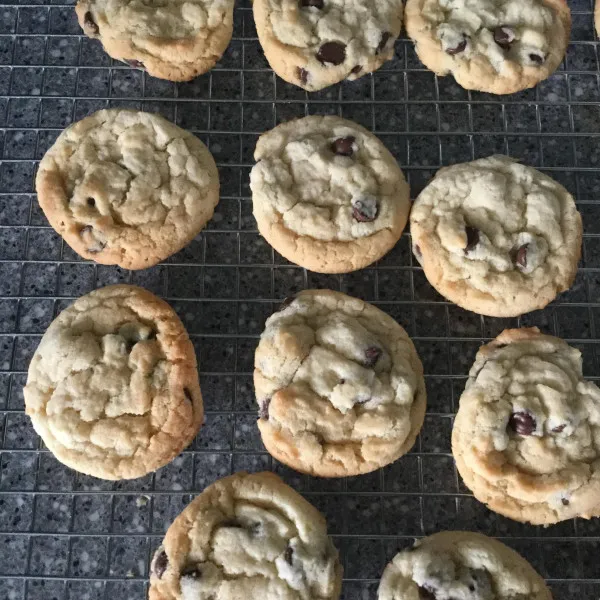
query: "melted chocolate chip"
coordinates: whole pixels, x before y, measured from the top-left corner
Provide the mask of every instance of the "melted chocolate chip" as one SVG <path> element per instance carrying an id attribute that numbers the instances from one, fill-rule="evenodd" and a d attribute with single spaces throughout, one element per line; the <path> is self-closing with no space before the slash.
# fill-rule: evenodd
<path id="1" fill-rule="evenodd" d="M 374 346 L 369 346 L 365 351 L 365 358 L 364 365 L 371 368 L 374 367 L 377 362 L 381 356 L 383 352 L 381 348 Z"/>
<path id="2" fill-rule="evenodd" d="M 471 251 L 476 247 L 479 242 L 480 238 L 480 234 L 479 230 L 471 226 L 467 226 L 465 230 L 467 238 L 467 242 L 466 246 L 464 250 L 465 254 L 469 253 Z"/>
<path id="3" fill-rule="evenodd" d="M 221 527 L 240 529 L 244 528 L 242 524 L 238 521 L 234 519 L 230 519 L 232 520 L 223 521 L 225 522 L 221 523 Z"/>
<path id="4" fill-rule="evenodd" d="M 448 54 L 452 56 L 456 55 L 462 52 L 466 49 L 467 44 L 467 40 L 465 37 L 458 45 L 452 48 L 448 48 L 444 51 Z"/>
<path id="5" fill-rule="evenodd" d="M 515 34 L 513 29 L 507 26 L 503 25 L 504 26 L 499 26 L 494 29 L 493 34 L 495 42 L 504 49 L 508 49 L 515 38 Z"/>
<path id="6" fill-rule="evenodd" d="M 378 212 L 378 207 L 376 199 L 372 197 L 367 197 L 353 201 L 352 209 L 353 218 L 359 222 L 371 222 L 376 219 Z"/>
<path id="7" fill-rule="evenodd" d="M 184 394 L 185 397 L 188 402 L 193 403 L 193 397 L 189 389 L 188 388 L 184 388 L 183 390 Z"/>
<path id="8" fill-rule="evenodd" d="M 283 310 L 292 304 L 296 298 L 296 296 L 295 295 L 291 295 L 289 296 L 288 296 L 284 299 L 279 307 L 278 311 L 282 311 Z"/>
<path id="9" fill-rule="evenodd" d="M 269 407 L 271 400 L 272 399 L 268 398 L 260 404 L 259 413 L 259 418 L 262 419 L 269 419 Z"/>
<path id="10" fill-rule="evenodd" d="M 96 202 L 94 198 L 92 197 L 88 197 L 86 202 L 89 207 L 94 207 L 96 204 Z"/>
<path id="11" fill-rule="evenodd" d="M 300 5 L 303 7 L 314 7 L 319 9 L 323 9 L 324 5 L 324 0 L 300 0 Z"/>
<path id="12" fill-rule="evenodd" d="M 285 551 L 284 556 L 285 561 L 290 565 L 292 565 L 293 550 L 294 549 L 288 546 Z"/>
<path id="13" fill-rule="evenodd" d="M 124 59 L 124 62 L 128 64 L 129 66 L 133 68 L 144 69 L 145 67 L 143 63 L 142 62 L 135 59 Z"/>
<path id="14" fill-rule="evenodd" d="M 84 27 L 88 29 L 92 34 L 99 34 L 99 28 L 96 22 L 94 21 L 92 13 L 89 11 L 87 11 L 84 16 Z"/>
<path id="15" fill-rule="evenodd" d="M 536 428 L 536 421 L 532 415 L 523 411 L 519 411 L 511 414 L 508 422 L 508 426 L 519 435 L 528 436 L 534 432 Z"/>
<path id="16" fill-rule="evenodd" d="M 534 63 L 537 65 L 541 65 L 543 64 L 545 59 L 542 55 L 535 53 L 530 53 L 529 55 L 529 59 Z"/>
<path id="17" fill-rule="evenodd" d="M 432 590 L 424 586 L 419 586 L 419 599 L 422 600 L 437 600 L 436 596 Z"/>
<path id="18" fill-rule="evenodd" d="M 301 84 L 306 85 L 308 80 L 309 74 L 307 70 L 299 67 L 296 71 L 297 76 Z"/>
<path id="19" fill-rule="evenodd" d="M 155 557 L 153 565 L 153 573 L 157 578 L 161 579 L 168 567 L 169 562 L 168 557 L 165 551 L 161 550 Z"/>
<path id="20" fill-rule="evenodd" d="M 561 501 L 564 506 L 568 506 L 570 503 L 570 501 L 566 498 L 562 498 Z"/>
<path id="21" fill-rule="evenodd" d="M 414 248 L 415 254 L 420 257 L 422 256 L 422 252 L 419 245 L 417 243 Z"/>
<path id="22" fill-rule="evenodd" d="M 323 64 L 328 64 L 339 65 L 344 62 L 346 53 L 346 46 L 342 43 L 333 41 L 331 42 L 327 42 L 320 47 L 317 53 L 316 58 Z"/>
<path id="23" fill-rule="evenodd" d="M 529 244 L 525 244 L 518 248 L 515 257 L 515 263 L 518 269 L 523 269 L 527 267 L 527 256 Z"/>
<path id="24" fill-rule="evenodd" d="M 565 429 L 567 424 L 566 423 L 555 427 L 552 430 L 552 432 L 557 433 L 561 433 Z"/>
<path id="25" fill-rule="evenodd" d="M 332 152 L 337 155 L 346 156 L 351 156 L 354 152 L 353 146 L 355 141 L 355 136 L 346 136 L 348 137 L 338 138 L 332 142 L 331 147 Z"/>
<path id="26" fill-rule="evenodd" d="M 183 569 L 181 576 L 184 577 L 188 577 L 197 580 L 201 578 L 202 576 L 202 572 L 197 566 L 191 565 Z"/>
<path id="27" fill-rule="evenodd" d="M 362 71 L 362 67 L 361 65 L 357 65 L 349 72 L 352 74 L 358 74 Z"/>
<path id="28" fill-rule="evenodd" d="M 388 42 L 392 36 L 393 35 L 389 32 L 385 31 L 384 33 L 383 31 L 379 44 L 376 49 L 376 54 L 379 54 L 385 47 Z"/>
<path id="29" fill-rule="evenodd" d="M 88 243 L 87 251 L 93 254 L 101 252 L 106 246 L 106 242 L 98 241 L 94 236 L 93 231 L 93 227 L 90 225 L 88 225 L 83 227 L 80 231 L 80 235 L 84 241 L 84 242 Z"/>

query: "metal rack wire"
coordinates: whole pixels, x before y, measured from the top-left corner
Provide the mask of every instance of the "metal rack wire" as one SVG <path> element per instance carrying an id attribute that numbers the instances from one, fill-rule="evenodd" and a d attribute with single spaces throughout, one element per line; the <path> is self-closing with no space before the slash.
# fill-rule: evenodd
<path id="1" fill-rule="evenodd" d="M 598 378 L 600 299 L 600 98 L 597 39 L 593 29 L 591 0 L 569 0 L 573 15 L 572 39 L 563 68 L 535 89 L 505 97 L 463 91 L 451 78 L 438 79 L 419 63 L 408 39 L 397 41 L 395 59 L 374 74 L 309 95 L 275 77 L 266 63 L 256 37 L 249 0 L 237 1 L 233 42 L 214 71 L 190 83 L 176 84 L 156 80 L 111 60 L 96 42 L 81 36 L 71 3 L 17 1 L 0 4 L 0 313 L 0 598 L 94 600 L 144 598 L 150 556 L 170 522 L 191 498 L 213 480 L 236 470 L 274 469 L 324 512 L 345 564 L 344 600 L 374 599 L 382 568 L 395 552 L 416 537 L 446 528 L 468 528 L 496 536 L 523 553 L 549 581 L 556 600 L 600 598 L 600 521 L 571 521 L 545 529 L 522 525 L 492 514 L 470 496 L 457 476 L 450 452 L 449 436 L 455 407 L 477 347 L 507 326 L 533 324 L 565 338 L 583 351 L 585 375 Z M 296 116 L 329 113 L 352 119 L 375 131 L 397 158 L 410 182 L 413 198 L 440 166 L 496 153 L 508 153 L 554 176 L 574 194 L 584 218 L 584 254 L 575 286 L 547 309 L 515 319 L 485 319 L 449 304 L 434 292 L 411 257 L 408 234 L 379 264 L 347 276 L 326 276 L 303 271 L 276 254 L 259 236 L 251 213 L 248 180 L 255 140 L 264 130 Z M 149 477 L 115 484 L 81 476 L 60 465 L 39 441 L 23 412 L 22 388 L 30 358 L 51 318 L 76 296 L 119 280 L 143 285 L 166 298 L 180 314 L 196 345 L 208 420 L 193 445 L 171 464 Z M 312 479 L 280 466 L 265 453 L 257 430 L 251 375 L 254 349 L 265 319 L 282 298 L 304 287 L 331 287 L 373 301 L 403 324 L 414 339 L 425 365 L 429 397 L 428 416 L 417 444 L 409 455 L 373 475 L 334 481 Z M 140 273 L 82 262 L 48 226 L 32 193 L 36 163 L 65 125 L 105 106 L 129 106 L 161 113 L 207 142 L 221 170 L 222 197 L 214 219 L 190 246 L 158 267 Z"/>

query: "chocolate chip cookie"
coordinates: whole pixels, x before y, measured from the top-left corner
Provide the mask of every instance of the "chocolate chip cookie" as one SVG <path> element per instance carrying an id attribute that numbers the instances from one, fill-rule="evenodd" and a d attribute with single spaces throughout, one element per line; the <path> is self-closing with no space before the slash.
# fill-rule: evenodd
<path id="1" fill-rule="evenodd" d="M 532 87 L 552 74 L 563 60 L 569 39 L 571 22 L 570 11 L 565 0 L 406 0 L 406 27 L 409 37 L 413 39 L 418 56 L 427 67 L 439 75 L 452 74 L 461 87 L 497 94 L 508 94 Z"/>
<path id="2" fill-rule="evenodd" d="M 232 37 L 234 0 L 192 0 L 164 2 L 160 0 L 79 0 L 75 8 L 80 25 L 88 37 L 99 39 L 105 50 L 111 57 L 125 62 L 133 67 L 146 70 L 152 76 L 172 81 L 187 81 L 210 70 L 221 57 Z"/>
<path id="3" fill-rule="evenodd" d="M 255 354 L 254 384 L 259 410 L 258 426 L 267 450 L 280 461 L 299 471 L 323 477 L 340 477 L 366 473 L 393 462 L 412 447 L 423 422 L 426 405 L 426 397 L 422 366 L 413 344 L 404 329 L 388 315 L 369 304 L 341 293 L 328 290 L 307 290 L 287 299 L 279 311 L 268 319 Z"/>
<path id="4" fill-rule="evenodd" d="M 104 264 L 115 264 L 128 269 L 140 269 L 150 267 L 167 258 L 188 244 L 200 231 L 212 216 L 219 199 L 219 178 L 214 159 L 206 147 L 199 139 L 158 115 L 131 110 L 111 109 L 97 112 L 67 128 L 46 153 L 39 166 L 36 182 L 39 203 L 51 225 L 80 256 Z"/>
<path id="5" fill-rule="evenodd" d="M 260 137 L 254 155 L 257 162 L 250 175 L 254 214 L 260 232 L 275 250 L 291 261 L 313 271 L 325 273 L 344 273 L 362 268 L 379 259 L 397 243 L 406 223 L 410 204 L 408 186 L 394 158 L 377 137 L 355 123 L 333 116 L 310 116 L 280 125 Z"/>
<path id="6" fill-rule="evenodd" d="M 545 306 L 571 285 L 575 277 L 582 244 L 582 222 L 572 197 L 564 187 L 549 177 L 506 156 L 492 156 L 487 158 L 442 169 L 416 200 L 411 213 L 411 231 L 414 253 L 430 283 L 443 295 L 463 308 L 485 315 L 501 317 L 517 316 Z"/>
<path id="7" fill-rule="evenodd" d="M 581 353 L 558 338 L 540 333 L 537 328 L 507 330 L 479 350 L 464 392 L 461 397 L 452 435 L 452 448 L 458 469 L 465 483 L 479 500 L 487 504 L 490 509 L 515 520 L 547 525 L 578 516 L 587 517 L 597 514 L 597 508 L 600 504 L 600 455 L 597 441 L 600 437 L 600 390 L 594 383 L 583 379 Z"/>
<path id="8" fill-rule="evenodd" d="M 403 8 L 403 0 L 381 0 L 374 2 L 367 0 L 254 0 L 253 8 L 258 36 L 270 66 L 284 80 L 310 91 L 315 91 L 347 79 L 353 80 L 377 69 L 385 62 L 393 57 L 394 43 L 401 31 Z"/>
<path id="9" fill-rule="evenodd" d="M 314 507 L 272 473 L 249 474 L 241 472 L 220 480 L 208 487 L 177 517 L 168 530 L 162 544 L 157 550 L 151 564 L 149 599 L 154 600 L 283 600 L 338 600 L 341 591 L 342 570 L 337 551 L 327 534 L 325 519 Z"/>
<path id="10" fill-rule="evenodd" d="M 128 285 L 117 285 L 103 288 L 81 297 L 54 320 L 44 335 L 31 361 L 24 393 L 26 413 L 30 416 L 35 430 L 58 460 L 77 471 L 105 479 L 119 480 L 140 477 L 168 463 L 192 441 L 203 421 L 203 408 L 194 349 L 181 322 L 170 306 L 146 290 Z"/>
<path id="11" fill-rule="evenodd" d="M 463 531 L 445 531 L 430 536 L 416 542 L 413 548 L 398 553 L 385 569 L 379 587 L 377 600 L 552 600 L 552 596 L 543 579 L 523 557 L 510 548 L 498 541 L 481 534 Z"/>

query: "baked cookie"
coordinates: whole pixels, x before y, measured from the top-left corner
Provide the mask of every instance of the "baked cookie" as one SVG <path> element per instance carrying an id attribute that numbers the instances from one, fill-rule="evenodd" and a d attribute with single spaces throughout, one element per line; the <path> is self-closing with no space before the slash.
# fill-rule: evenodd
<path id="1" fill-rule="evenodd" d="M 416 542 L 413 548 L 398 553 L 385 569 L 379 587 L 377 600 L 552 600 L 552 596 L 543 579 L 521 555 L 498 541 L 481 534 L 463 531 L 445 531 L 430 536 Z"/>
<path id="2" fill-rule="evenodd" d="M 439 75 L 451 74 L 463 88 L 498 94 L 511 94 L 534 86 L 551 75 L 563 60 L 570 36 L 571 18 L 566 0 L 406 0 L 406 27 L 408 35 L 414 42 L 417 54 L 425 66 Z"/>
<path id="3" fill-rule="evenodd" d="M 182 2 L 166 2 L 159 0 L 79 0 L 75 8 L 80 25 L 88 37 L 99 39 L 105 50 L 111 57 L 123 61 L 136 68 L 144 69 L 152 76 L 172 81 L 187 81 L 210 70 L 222 56 L 232 37 L 234 0 L 186 0 Z"/>
<path id="4" fill-rule="evenodd" d="M 370 472 L 392 462 L 410 450 L 423 423 L 426 405 L 426 396 L 422 366 L 413 344 L 404 329 L 388 315 L 369 304 L 341 293 L 328 290 L 307 290 L 287 299 L 279 310 L 268 319 L 255 354 L 254 386 L 259 409 L 258 425 L 265 447 L 278 460 L 299 471 L 323 477 L 341 477 Z"/>
<path id="5" fill-rule="evenodd" d="M 515 520 L 547 525 L 578 516 L 586 518 L 596 514 L 600 501 L 600 390 L 594 383 L 583 380 L 581 353 L 558 338 L 540 333 L 537 328 L 507 330 L 479 350 L 460 403 L 452 434 L 452 449 L 460 475 L 477 499 L 487 504 L 490 509 Z"/>
<path id="6" fill-rule="evenodd" d="M 313 271 L 325 273 L 345 273 L 365 267 L 383 256 L 396 244 L 405 226 L 410 205 L 408 185 L 393 156 L 374 135 L 355 123 L 333 116 L 310 116 L 279 125 L 259 138 L 254 155 L 257 162 L 250 175 L 254 214 L 260 232 L 275 250 L 291 261 Z"/>
<path id="7" fill-rule="evenodd" d="M 375 70 L 394 56 L 394 43 L 401 31 L 403 8 L 402 0 L 306 0 L 254 0 L 253 9 L 258 37 L 270 66 L 284 80 L 310 91 L 315 91 L 347 79 L 353 80 Z"/>
<path id="8" fill-rule="evenodd" d="M 168 463 L 192 441 L 203 422 L 203 405 L 198 379 L 195 352 L 182 323 L 170 306 L 146 290 L 131 285 L 116 285 L 103 288 L 81 297 L 54 320 L 44 335 L 31 361 L 24 393 L 26 413 L 30 416 L 35 430 L 58 460 L 77 471 L 105 479 L 127 479 L 140 477 Z"/>
<path id="9" fill-rule="evenodd" d="M 341 591 L 342 570 L 337 551 L 327 534 L 325 519 L 314 507 L 272 473 L 249 474 L 241 472 L 217 481 L 191 502 L 169 527 L 162 545 L 157 550 L 151 564 L 149 600 L 283 600 L 338 600 Z"/>
<path id="10" fill-rule="evenodd" d="M 214 159 L 206 147 L 199 139 L 158 115 L 130 110 L 110 109 L 97 112 L 67 128 L 46 153 L 39 166 L 36 182 L 39 203 L 51 225 L 80 256 L 104 264 L 116 264 L 127 269 L 138 269 L 150 267 L 167 258 L 188 244 L 200 231 L 212 216 L 219 199 L 219 178 Z"/>
<path id="11" fill-rule="evenodd" d="M 416 200 L 411 213 L 411 231 L 414 253 L 431 285 L 441 294 L 463 308 L 488 316 L 512 317 L 545 307 L 558 293 L 568 289 L 575 277 L 582 244 L 582 222 L 572 197 L 564 187 L 549 177 L 506 156 L 492 156 L 487 158 L 441 169 Z"/>

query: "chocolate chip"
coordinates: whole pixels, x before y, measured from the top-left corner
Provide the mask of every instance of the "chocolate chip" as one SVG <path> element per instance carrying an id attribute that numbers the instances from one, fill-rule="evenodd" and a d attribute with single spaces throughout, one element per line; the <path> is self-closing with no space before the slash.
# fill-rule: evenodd
<path id="1" fill-rule="evenodd" d="M 544 63 L 545 57 L 539 54 L 535 53 L 530 53 L 529 55 L 529 59 L 534 63 L 537 65 L 540 65 Z"/>
<path id="2" fill-rule="evenodd" d="M 419 586 L 419 599 L 422 600 L 437 600 L 437 598 L 433 591 L 433 590 L 424 586 Z"/>
<path id="3" fill-rule="evenodd" d="M 124 59 L 124 62 L 128 64 L 129 66 L 133 68 L 144 69 L 145 67 L 143 63 L 142 62 L 135 59 Z"/>
<path id="4" fill-rule="evenodd" d="M 527 267 L 527 256 L 529 244 L 525 244 L 518 248 L 515 257 L 515 261 L 517 268 L 523 269 Z"/>
<path id="5" fill-rule="evenodd" d="M 496 43 L 504 49 L 508 49 L 515 38 L 515 33 L 513 29 L 507 26 L 503 25 L 495 28 L 493 32 L 494 39 Z"/>
<path id="6" fill-rule="evenodd" d="M 561 433 L 565 429 L 567 424 L 565 423 L 553 428 L 552 431 L 552 432 L 557 433 Z"/>
<path id="7" fill-rule="evenodd" d="M 285 551 L 284 556 L 285 561 L 290 565 L 292 565 L 293 548 L 289 546 L 288 546 Z"/>
<path id="8" fill-rule="evenodd" d="M 156 554 L 155 557 L 152 570 L 154 574 L 157 578 L 161 579 L 168 567 L 169 562 L 168 557 L 165 551 L 162 550 Z"/>
<path id="9" fill-rule="evenodd" d="M 419 245 L 417 244 L 414 249 L 415 249 L 415 254 L 420 257 L 422 256 L 422 252 Z"/>
<path id="10" fill-rule="evenodd" d="M 202 572 L 197 566 L 191 565 L 183 569 L 181 576 L 184 577 L 188 577 L 198 581 L 202 576 Z"/>
<path id="11" fill-rule="evenodd" d="M 351 69 L 350 73 L 353 74 L 358 74 L 362 71 L 362 67 L 361 65 L 357 65 Z"/>
<path id="12" fill-rule="evenodd" d="M 348 137 L 338 138 L 332 142 L 331 147 L 332 152 L 337 155 L 346 156 L 352 156 L 354 151 L 353 147 L 355 140 L 355 136 L 346 136 Z"/>
<path id="13" fill-rule="evenodd" d="M 561 501 L 564 506 L 568 506 L 570 503 L 570 501 L 568 499 L 564 498 L 562 498 Z"/>
<path id="14" fill-rule="evenodd" d="M 469 253 L 471 251 L 476 247 L 479 242 L 480 234 L 479 230 L 471 226 L 467 226 L 465 230 L 467 238 L 467 242 L 466 246 L 464 250 L 465 254 Z"/>
<path id="15" fill-rule="evenodd" d="M 300 0 L 300 5 L 303 7 L 314 7 L 320 9 L 324 8 L 324 0 Z"/>
<path id="16" fill-rule="evenodd" d="M 365 351 L 365 359 L 364 365 L 371 368 L 374 367 L 377 362 L 383 353 L 382 349 L 376 346 L 369 346 Z"/>
<path id="17" fill-rule="evenodd" d="M 316 56 L 319 61 L 323 64 L 327 63 L 335 65 L 339 65 L 344 62 L 346 53 L 346 46 L 342 43 L 333 41 L 331 42 L 327 42 L 321 46 Z"/>
<path id="18" fill-rule="evenodd" d="M 259 418 L 262 419 L 269 419 L 269 407 L 271 399 L 269 398 L 265 400 L 260 404 L 259 413 Z"/>
<path id="19" fill-rule="evenodd" d="M 355 220 L 359 222 L 371 222 L 376 219 L 378 212 L 378 207 L 376 199 L 372 197 L 365 197 L 365 198 L 354 200 L 352 205 L 353 209 L 352 213 Z"/>
<path id="20" fill-rule="evenodd" d="M 82 238 L 88 245 L 87 251 L 93 254 L 101 252 L 106 246 L 106 242 L 98 241 L 94 236 L 93 231 L 93 227 L 90 225 L 88 225 L 83 227 L 80 231 L 80 235 Z"/>
<path id="21" fill-rule="evenodd" d="M 284 299 L 279 307 L 278 311 L 282 311 L 283 310 L 292 304 L 296 298 L 296 296 L 295 295 L 291 295 L 289 296 L 288 296 Z"/>
<path id="22" fill-rule="evenodd" d="M 296 71 L 297 76 L 300 81 L 303 85 L 306 85 L 308 80 L 309 75 L 308 71 L 303 68 L 298 67 Z"/>
<path id="23" fill-rule="evenodd" d="M 89 197 L 87 199 L 87 205 L 90 207 L 94 207 L 96 204 L 95 198 Z"/>
<path id="24" fill-rule="evenodd" d="M 242 529 L 244 528 L 242 524 L 238 521 L 234 519 L 231 519 L 221 523 L 221 527 L 231 528 Z"/>
<path id="25" fill-rule="evenodd" d="M 519 435 L 528 436 L 534 432 L 536 428 L 536 421 L 532 415 L 523 411 L 519 411 L 511 414 L 508 422 L 508 426 Z"/>
<path id="26" fill-rule="evenodd" d="M 84 27 L 88 29 L 92 34 L 99 34 L 99 28 L 96 22 L 94 21 L 92 13 L 89 11 L 87 11 L 84 16 Z"/>
<path id="27" fill-rule="evenodd" d="M 188 388 L 184 388 L 183 390 L 184 394 L 185 397 L 188 402 L 193 403 L 193 397 L 189 389 Z"/>
<path id="28" fill-rule="evenodd" d="M 466 49 L 467 44 L 467 40 L 465 37 L 458 45 L 452 48 L 448 48 L 444 51 L 449 55 L 453 56 L 462 52 Z"/>
<path id="29" fill-rule="evenodd" d="M 376 54 L 379 54 L 385 47 L 388 42 L 392 36 L 393 35 L 389 32 L 385 31 L 384 33 L 383 31 L 379 44 L 376 49 Z"/>

